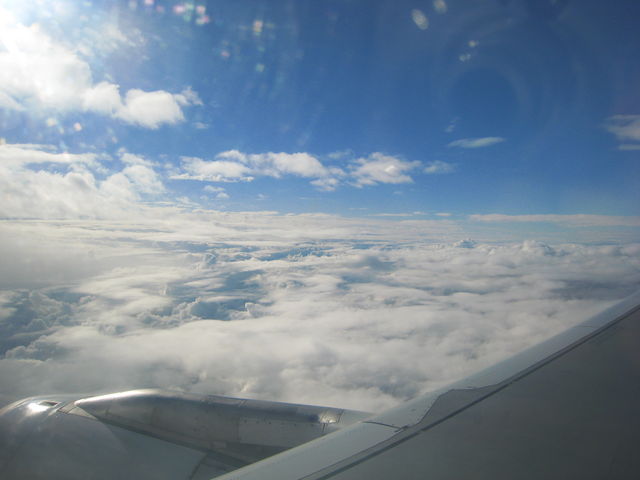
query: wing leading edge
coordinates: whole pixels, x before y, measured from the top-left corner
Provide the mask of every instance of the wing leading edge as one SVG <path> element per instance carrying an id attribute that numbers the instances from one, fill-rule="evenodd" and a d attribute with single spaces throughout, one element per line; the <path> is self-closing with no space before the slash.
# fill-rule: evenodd
<path id="1" fill-rule="evenodd" d="M 432 393 L 332 434 L 220 477 L 224 480 L 317 479 L 458 479 L 463 478 L 486 479 L 514 478 L 525 479 L 554 478 L 609 479 L 640 478 L 640 460 L 635 451 L 640 442 L 640 292 L 611 308 L 555 337 L 506 361 L 444 389 Z"/>

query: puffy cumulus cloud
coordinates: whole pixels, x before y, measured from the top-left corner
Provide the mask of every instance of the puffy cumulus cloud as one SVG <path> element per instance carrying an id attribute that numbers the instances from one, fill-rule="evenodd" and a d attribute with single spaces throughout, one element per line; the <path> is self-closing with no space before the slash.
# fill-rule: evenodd
<path id="1" fill-rule="evenodd" d="M 46 146 L 0 144 L 0 218 L 64 218 L 125 216 L 134 213 L 140 213 L 143 208 L 140 202 L 144 197 L 162 195 L 164 187 L 159 176 L 151 166 L 139 157 L 123 154 L 123 162 L 128 165 L 121 171 L 110 172 L 101 165 L 99 156 L 92 154 L 75 154 L 45 150 Z"/>
<path id="2" fill-rule="evenodd" d="M 431 174 L 442 174 L 451 173 L 456 170 L 456 166 L 453 164 L 441 161 L 435 161 L 427 164 L 424 170 L 424 173 Z"/>
<path id="3" fill-rule="evenodd" d="M 201 103 L 197 96 L 189 89 L 179 94 L 171 94 L 165 91 L 157 91 L 147 92 L 137 89 L 133 89 L 126 92 L 125 101 L 121 103 L 115 113 L 115 116 L 129 123 L 152 129 L 156 129 L 163 124 L 174 124 L 185 120 L 181 107 L 191 105 L 197 103 Z"/>
<path id="4" fill-rule="evenodd" d="M 483 137 L 479 138 L 469 138 L 459 139 L 449 143 L 448 146 L 450 147 L 467 148 L 482 148 L 494 145 L 505 141 L 505 139 L 501 137 Z"/>
<path id="5" fill-rule="evenodd" d="M 355 161 L 351 171 L 351 177 L 355 185 L 359 187 L 384 183 L 394 184 L 411 183 L 413 180 L 407 173 L 419 166 L 421 162 L 413 161 L 405 161 L 393 156 L 375 152 L 370 155 L 366 158 L 360 158 Z"/>
<path id="6" fill-rule="evenodd" d="M 182 157 L 182 165 L 185 173 L 175 175 L 171 178 L 180 179 L 185 179 L 216 182 L 226 182 L 251 181 L 255 178 L 251 174 L 251 169 L 247 166 L 237 162 L 224 160 L 207 161 L 194 157 Z"/>
<path id="7" fill-rule="evenodd" d="M 570 214 L 562 215 L 554 214 L 532 215 L 480 214 L 468 216 L 471 220 L 475 221 L 491 223 L 506 223 L 510 222 L 519 223 L 551 223 L 563 225 L 571 227 L 640 227 L 640 217 L 634 216 L 615 216 L 601 215 L 579 214 Z"/>
<path id="8" fill-rule="evenodd" d="M 0 9 L 0 43 L 4 47 L 0 52 L 0 90 L 5 98 L 10 98 L 16 105 L 35 104 L 63 111 L 79 107 L 81 99 L 78 95 L 78 91 L 84 91 L 91 83 L 91 72 L 89 66 L 71 51 L 57 44 L 35 25 L 30 27 L 19 24 L 6 9 Z"/>
<path id="9" fill-rule="evenodd" d="M 0 248 L 12 261 L 1 264 L 0 321 L 3 355 L 0 359 L 1 402 L 39 393 L 109 391 L 141 387 L 177 388 L 191 391 L 379 410 L 438 387 L 518 351 L 572 325 L 636 289 L 640 282 L 640 244 L 589 246 L 574 244 L 549 244 L 533 241 L 500 244 L 469 241 L 446 220 L 420 224 L 348 219 L 323 215 L 290 215 L 208 212 L 175 214 L 142 222 L 3 222 Z M 440 225 L 439 242 L 425 240 Z"/>
<path id="10" fill-rule="evenodd" d="M 346 183 L 356 187 L 371 186 L 384 183 L 391 184 L 409 183 L 413 181 L 407 173 L 419 167 L 420 162 L 403 160 L 397 157 L 376 152 L 368 156 L 349 160 L 345 158 L 346 153 L 341 153 L 339 159 L 345 163 L 345 168 L 324 165 L 319 158 L 306 152 L 290 153 L 281 152 L 277 153 L 272 152 L 256 154 L 249 154 L 234 150 L 218 153 L 213 160 L 209 161 L 198 158 L 184 157 L 182 165 L 183 172 L 174 174 L 172 178 L 217 182 L 252 181 L 256 178 L 265 176 L 275 178 L 281 178 L 288 175 L 311 179 L 310 183 L 319 190 L 333 191 L 341 185 Z M 445 173 L 444 170 L 453 167 L 443 162 L 435 162 L 430 166 L 435 170 L 427 173 Z M 335 155 L 331 154 L 329 158 L 335 161 Z M 435 172 L 436 168 L 442 172 Z"/>
<path id="11" fill-rule="evenodd" d="M 340 169 L 335 167 L 326 167 L 315 157 L 308 153 L 276 153 L 248 154 L 235 150 L 218 153 L 213 161 L 206 161 L 199 158 L 183 157 L 183 167 L 185 173 L 177 174 L 172 178 L 219 182 L 251 181 L 260 176 L 279 178 L 288 175 L 314 179 L 311 183 L 322 190 L 333 190 L 339 183 L 336 177 L 344 176 L 344 172 Z"/>
<path id="12" fill-rule="evenodd" d="M 117 116 L 123 108 L 122 102 L 119 90 L 119 86 L 108 82 L 101 82 L 96 85 L 85 89 L 82 98 L 82 108 L 87 111 L 91 111 L 102 114 L 112 116 Z"/>
<path id="13" fill-rule="evenodd" d="M 4 46 L 0 51 L 0 106 L 10 110 L 53 111 L 64 113 L 75 111 L 86 111 L 109 116 L 141 127 L 154 129 L 164 124 L 174 124 L 184 120 L 183 107 L 200 104 L 198 96 L 189 88 L 176 95 L 162 90 L 147 92 L 137 89 L 128 90 L 123 99 L 116 84 L 104 81 L 94 84 L 90 65 L 76 52 L 56 42 L 36 25 L 28 26 L 20 24 L 6 9 L 0 9 L 0 45 Z"/>
<path id="14" fill-rule="evenodd" d="M 164 124 L 176 124 L 185 120 L 182 107 L 201 104 L 199 97 L 189 88 L 178 94 L 174 94 L 161 90 L 148 92 L 137 89 L 128 90 L 123 100 L 116 85 L 104 81 L 93 87 L 84 90 L 82 108 L 87 111 L 91 111 L 111 116 L 127 123 L 155 130 Z"/>
<path id="15" fill-rule="evenodd" d="M 323 166 L 318 159 L 307 153 L 296 153 L 292 154 L 284 153 L 265 153 L 267 154 L 250 155 L 246 157 L 245 161 L 266 175 L 278 178 L 283 174 L 290 174 L 307 178 L 312 177 L 324 177 L 330 174 L 328 169 Z"/>

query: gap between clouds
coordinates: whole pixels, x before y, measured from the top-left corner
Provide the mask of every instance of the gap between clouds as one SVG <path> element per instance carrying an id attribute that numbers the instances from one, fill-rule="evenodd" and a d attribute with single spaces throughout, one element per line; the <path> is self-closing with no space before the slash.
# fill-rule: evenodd
<path id="1" fill-rule="evenodd" d="M 145 128 L 155 129 L 164 124 L 174 124 L 184 121 L 183 108 L 192 105 L 202 105 L 201 101 L 196 93 L 188 87 L 179 93 L 170 93 L 164 90 L 146 91 L 134 88 L 121 95 L 118 84 L 105 81 L 94 83 L 90 66 L 78 53 L 54 41 L 35 24 L 30 26 L 21 25 L 8 11 L 0 8 L 0 84 L 0 108 L 16 111 L 41 111 L 62 114 L 73 111 L 84 111 L 103 115 Z"/>

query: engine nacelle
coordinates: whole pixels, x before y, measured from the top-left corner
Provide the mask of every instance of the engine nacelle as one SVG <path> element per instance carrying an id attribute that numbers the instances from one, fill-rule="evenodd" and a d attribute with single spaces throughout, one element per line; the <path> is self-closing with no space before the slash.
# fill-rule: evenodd
<path id="1" fill-rule="evenodd" d="M 0 477 L 10 479 L 126 479 L 206 479 L 215 477 L 322 436 L 367 417 L 368 413 L 332 408 L 152 390 L 136 390 L 121 393 L 81 398 L 65 396 L 37 397 L 19 401 L 0 410 Z"/>

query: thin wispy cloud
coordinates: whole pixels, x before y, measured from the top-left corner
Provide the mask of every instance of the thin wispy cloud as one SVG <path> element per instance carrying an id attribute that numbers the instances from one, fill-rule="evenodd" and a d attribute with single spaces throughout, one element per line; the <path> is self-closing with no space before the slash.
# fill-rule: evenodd
<path id="1" fill-rule="evenodd" d="M 452 173 L 456 170 L 456 166 L 453 164 L 441 161 L 435 161 L 427 164 L 427 165 L 424 169 L 424 173 L 429 174 L 443 174 Z"/>
<path id="2" fill-rule="evenodd" d="M 448 147 L 453 147 L 469 149 L 480 148 L 488 147 L 503 142 L 507 139 L 500 137 L 481 137 L 479 138 L 468 138 L 460 139 L 453 141 L 448 144 Z"/>
<path id="3" fill-rule="evenodd" d="M 610 117 L 609 117 L 605 123 L 605 129 L 612 133 L 620 143 L 618 147 L 621 150 L 636 150 L 640 149 L 640 115 L 615 115 Z"/>
<path id="4" fill-rule="evenodd" d="M 73 154 L 66 152 L 56 152 L 57 148 L 49 145 L 25 145 L 0 143 L 0 161 L 4 167 L 11 166 L 15 168 L 23 166 L 39 164 L 60 164 L 64 165 L 81 164 L 94 164 L 98 158 L 98 155 L 92 153 L 80 154 Z"/>

